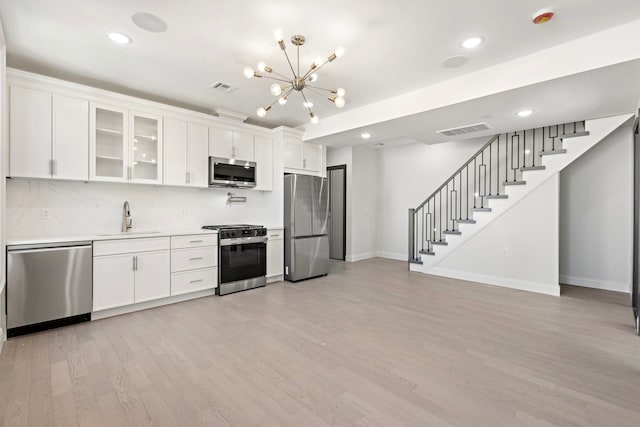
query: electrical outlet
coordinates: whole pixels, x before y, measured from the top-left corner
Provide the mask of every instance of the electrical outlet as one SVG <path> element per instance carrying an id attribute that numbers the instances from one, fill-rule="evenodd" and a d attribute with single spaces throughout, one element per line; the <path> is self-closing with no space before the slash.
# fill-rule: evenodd
<path id="1" fill-rule="evenodd" d="M 503 248 L 503 257 L 509 257 L 509 249 L 507 248 Z"/>
<path id="2" fill-rule="evenodd" d="M 182 208 L 179 211 L 179 216 L 182 217 L 186 217 L 186 209 Z"/>
<path id="3" fill-rule="evenodd" d="M 46 220 L 50 219 L 51 215 L 51 209 L 49 208 L 42 208 L 41 211 L 41 219 Z"/>

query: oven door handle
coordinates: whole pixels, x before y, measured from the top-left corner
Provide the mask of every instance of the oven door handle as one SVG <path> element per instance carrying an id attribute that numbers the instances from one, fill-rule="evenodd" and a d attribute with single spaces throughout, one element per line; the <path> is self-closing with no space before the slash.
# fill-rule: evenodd
<path id="1" fill-rule="evenodd" d="M 266 245 L 267 240 L 267 236 L 258 236 L 254 237 L 246 237 L 230 239 L 220 239 L 220 246 L 225 246 L 238 245 L 258 243 L 265 243 Z"/>

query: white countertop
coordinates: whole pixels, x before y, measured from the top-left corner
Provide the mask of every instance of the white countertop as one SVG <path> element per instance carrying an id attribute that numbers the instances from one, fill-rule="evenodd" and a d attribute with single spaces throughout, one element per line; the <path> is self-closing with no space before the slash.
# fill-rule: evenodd
<path id="1" fill-rule="evenodd" d="M 80 241 L 94 241 L 139 238 L 162 237 L 186 235 L 207 234 L 217 234 L 216 230 L 192 229 L 180 230 L 159 230 L 155 231 L 141 230 L 135 230 L 128 232 L 105 233 L 76 235 L 57 235 L 41 237 L 19 238 L 14 239 L 10 238 L 6 241 L 6 246 L 15 245 L 26 245 L 71 242 Z"/>

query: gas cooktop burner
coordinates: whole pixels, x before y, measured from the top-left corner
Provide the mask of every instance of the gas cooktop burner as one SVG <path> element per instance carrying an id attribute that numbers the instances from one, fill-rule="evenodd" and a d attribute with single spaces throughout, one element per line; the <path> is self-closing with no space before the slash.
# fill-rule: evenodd
<path id="1" fill-rule="evenodd" d="M 208 225 L 202 226 L 202 229 L 215 230 L 238 229 L 253 229 L 262 228 L 264 227 L 260 225 L 238 224 L 230 224 L 228 225 Z"/>

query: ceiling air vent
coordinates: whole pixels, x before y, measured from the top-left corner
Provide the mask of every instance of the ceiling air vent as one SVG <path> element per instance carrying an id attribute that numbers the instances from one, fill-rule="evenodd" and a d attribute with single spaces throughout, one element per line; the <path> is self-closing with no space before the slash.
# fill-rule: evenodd
<path id="1" fill-rule="evenodd" d="M 225 93 L 231 93 L 236 92 L 237 88 L 227 84 L 218 81 L 211 85 L 211 88 L 217 91 L 219 91 Z"/>
<path id="2" fill-rule="evenodd" d="M 491 128 L 487 123 L 483 122 L 484 123 L 480 123 L 462 126 L 460 127 L 442 130 L 437 131 L 437 133 L 447 136 L 456 136 L 479 132 L 491 129 Z"/>

